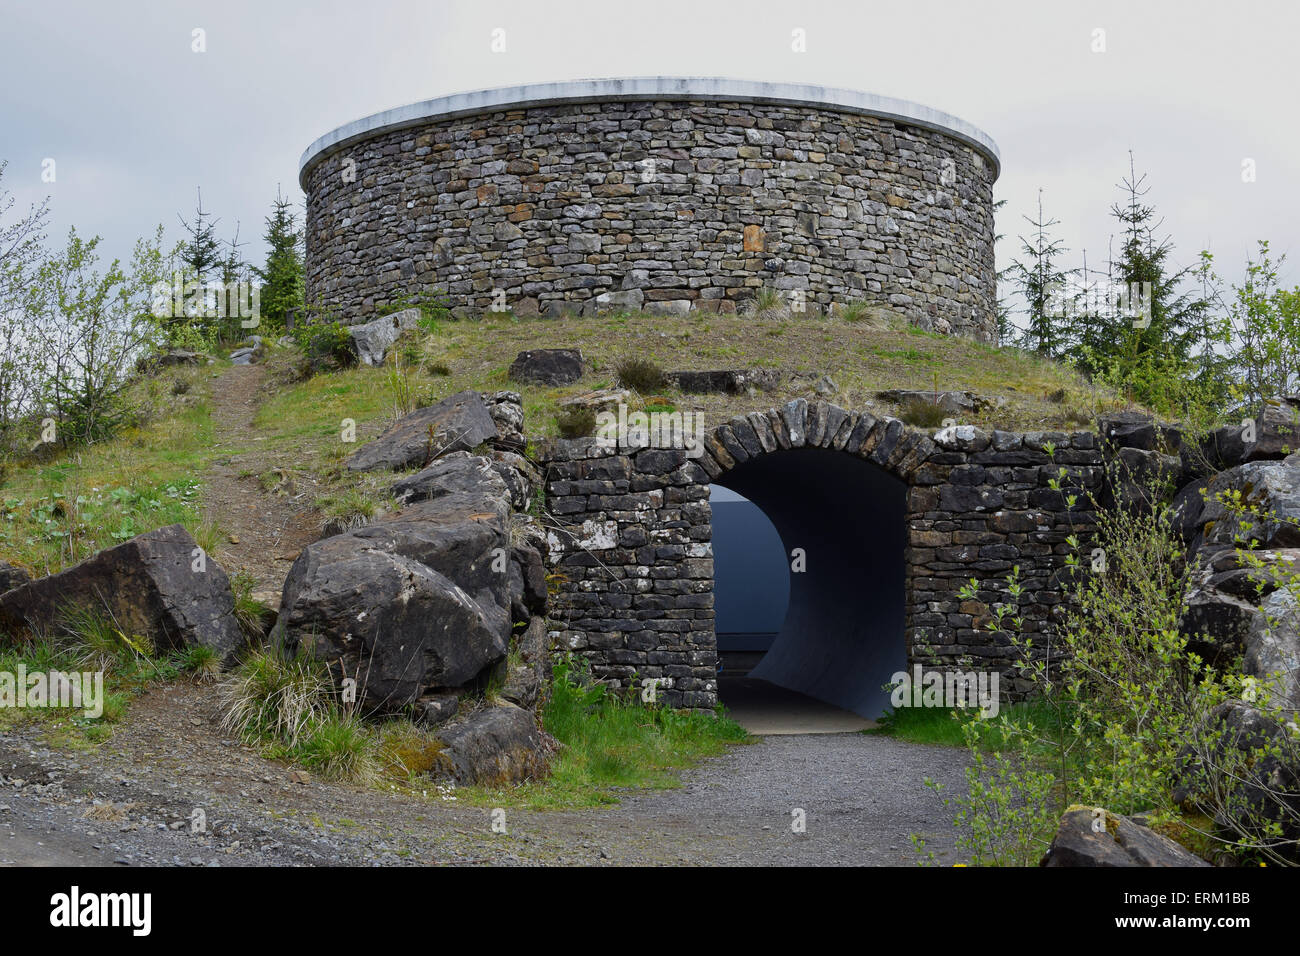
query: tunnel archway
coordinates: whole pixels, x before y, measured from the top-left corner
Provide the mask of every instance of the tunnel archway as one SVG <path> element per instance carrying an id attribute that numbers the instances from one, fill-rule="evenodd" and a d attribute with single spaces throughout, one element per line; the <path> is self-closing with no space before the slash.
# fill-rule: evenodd
<path id="1" fill-rule="evenodd" d="M 732 490 L 754 504 L 770 520 L 780 538 L 789 570 L 789 595 L 785 616 L 769 648 L 749 675 L 872 719 L 880 716 L 889 704 L 885 687 L 893 673 L 906 669 L 905 606 L 906 484 L 869 460 L 833 449 L 806 447 L 772 451 L 741 462 L 714 478 L 713 483 Z"/>

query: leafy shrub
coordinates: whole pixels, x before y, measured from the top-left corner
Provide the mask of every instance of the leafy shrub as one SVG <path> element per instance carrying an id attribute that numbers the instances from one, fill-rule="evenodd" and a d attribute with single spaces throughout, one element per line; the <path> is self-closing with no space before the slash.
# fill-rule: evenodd
<path id="1" fill-rule="evenodd" d="M 1269 685 L 1241 677 L 1236 660 L 1209 666 L 1193 647 L 1213 645 L 1201 634 L 1194 645 L 1182 628 L 1187 598 L 1198 571 L 1173 527 L 1172 512 L 1159 496 L 1159 476 L 1150 477 L 1152 508 L 1099 507 L 1067 486 L 1068 472 L 1063 467 L 1049 483 L 1071 512 L 1080 508 L 1096 515 L 1095 533 L 1082 560 L 1079 536 L 1068 535 L 1067 569 L 1073 578 L 1063 620 L 1041 644 L 1021 633 L 1020 603 L 1029 599 L 1014 571 L 990 608 L 987 629 L 1004 634 L 1016 650 L 1020 674 L 1030 680 L 1040 696 L 1033 714 L 994 723 L 971 718 L 964 729 L 974 761 L 968 772 L 969 794 L 956 800 L 963 832 L 958 841 L 977 864 L 1029 865 L 1048 847 L 1061 813 L 1075 803 L 1119 813 L 1145 812 L 1155 827 L 1205 854 L 1207 843 L 1243 859 L 1292 864 L 1300 860 L 1300 797 L 1293 782 L 1269 768 L 1300 766 L 1300 733 L 1271 699 Z M 1223 715 L 1243 699 L 1259 713 L 1259 740 L 1242 740 Z M 973 580 L 959 593 L 963 601 L 987 600 L 989 585 Z M 1197 823 L 1191 808 L 1213 824 Z M 1112 485 L 1126 479 L 1117 469 Z"/>
<path id="2" fill-rule="evenodd" d="M 336 321 L 329 321 L 295 327 L 291 335 L 307 359 L 313 372 L 355 365 L 357 358 L 349 327 Z"/>

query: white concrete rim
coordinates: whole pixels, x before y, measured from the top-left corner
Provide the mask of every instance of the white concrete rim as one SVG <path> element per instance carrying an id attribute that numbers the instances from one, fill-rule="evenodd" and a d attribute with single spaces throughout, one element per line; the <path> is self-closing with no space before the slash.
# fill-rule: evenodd
<path id="1" fill-rule="evenodd" d="M 992 163 L 994 180 L 1000 172 L 1000 152 L 990 135 L 956 117 L 914 102 L 859 91 L 808 84 L 778 83 L 719 77 L 633 77 L 596 79 L 529 84 L 456 93 L 380 112 L 341 126 L 314 141 L 301 156 L 299 181 L 305 192 L 306 173 L 316 162 L 358 141 L 400 129 L 481 113 L 564 104 L 628 101 L 732 101 L 794 106 L 867 115 L 940 132 L 972 147 Z"/>

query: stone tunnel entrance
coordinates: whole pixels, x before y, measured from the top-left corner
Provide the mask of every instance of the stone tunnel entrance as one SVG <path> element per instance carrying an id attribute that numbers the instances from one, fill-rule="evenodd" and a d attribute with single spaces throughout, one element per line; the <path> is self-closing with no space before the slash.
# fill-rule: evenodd
<path id="1" fill-rule="evenodd" d="M 713 480 L 713 532 L 718 651 L 722 665 L 718 690 L 722 703 L 750 710 L 767 702 L 782 709 L 799 711 L 801 702 L 792 694 L 764 693 L 762 682 L 870 719 L 882 716 L 888 704 L 886 686 L 892 674 L 906 667 L 905 605 L 906 485 L 869 461 L 829 449 L 805 448 L 772 452 L 737 465 Z M 852 725 L 830 719 L 829 727 Z"/>
<path id="2" fill-rule="evenodd" d="M 548 559 L 554 568 L 550 634 L 558 654 L 580 655 L 595 677 L 623 690 L 637 689 L 673 707 L 712 708 L 719 702 L 719 651 L 725 676 L 730 640 L 737 632 L 765 630 L 753 676 L 869 719 L 886 708 L 885 685 L 896 671 L 995 672 L 1006 700 L 1027 692 L 1030 683 L 1018 672 L 1010 636 L 988 629 L 988 607 L 1007 600 L 1006 575 L 1019 574 L 1019 625 L 1022 635 L 1039 642 L 1059 604 L 1072 535 L 1089 534 L 1093 516 L 1072 507 L 1069 500 L 1102 481 L 1104 454 L 1094 432 L 1002 432 L 958 424 L 927 437 L 895 419 L 797 398 L 783 406 L 733 419 L 708 431 L 695 457 L 672 445 L 628 448 L 597 438 L 556 440 L 544 446 Z M 716 590 L 728 587 L 726 544 L 715 554 L 715 531 L 728 535 L 725 518 L 715 529 L 711 499 L 714 486 L 743 495 L 770 519 L 789 593 L 779 624 L 730 626 Z M 751 604 L 774 585 L 753 584 Z M 960 592 L 974 578 L 975 594 Z"/>

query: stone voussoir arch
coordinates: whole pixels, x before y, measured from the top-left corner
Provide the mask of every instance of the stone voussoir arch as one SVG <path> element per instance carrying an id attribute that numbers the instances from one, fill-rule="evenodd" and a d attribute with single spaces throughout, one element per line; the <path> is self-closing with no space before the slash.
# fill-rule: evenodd
<path id="1" fill-rule="evenodd" d="M 703 441 L 704 449 L 697 462 L 711 480 L 717 479 L 737 465 L 773 452 L 803 448 L 818 448 L 844 452 L 871 462 L 905 483 L 910 483 L 912 477 L 936 449 L 934 442 L 927 436 L 908 430 L 900 419 L 887 416 L 877 416 L 866 410 L 849 410 L 825 401 L 812 401 L 800 398 L 781 406 L 735 418 L 708 431 Z"/>

